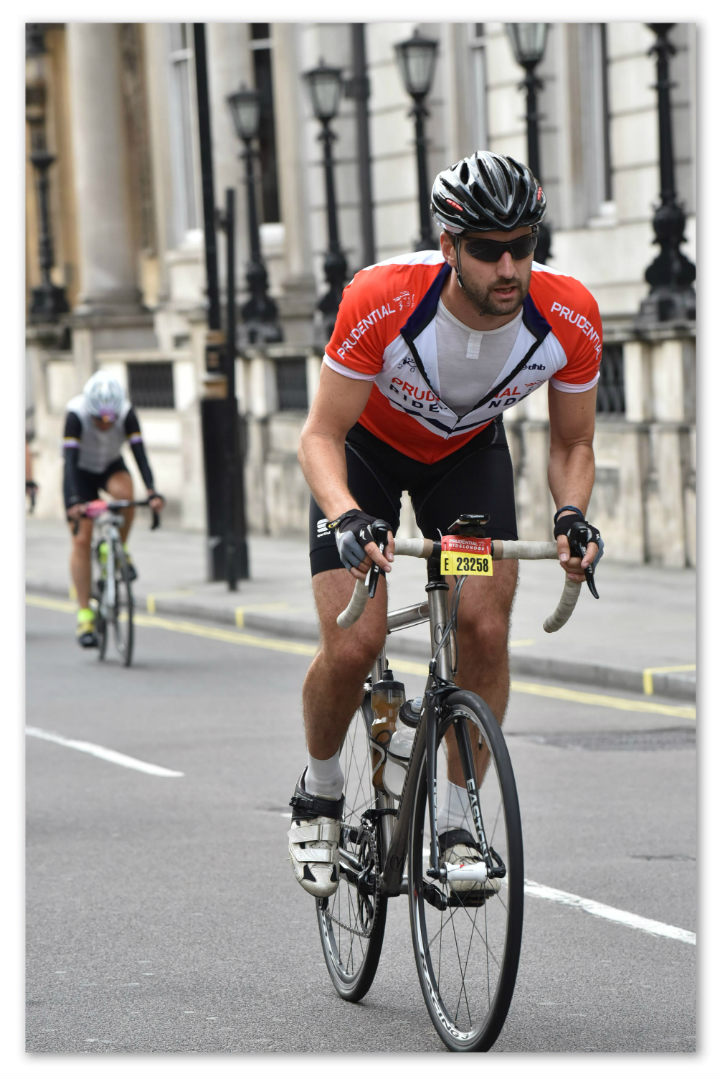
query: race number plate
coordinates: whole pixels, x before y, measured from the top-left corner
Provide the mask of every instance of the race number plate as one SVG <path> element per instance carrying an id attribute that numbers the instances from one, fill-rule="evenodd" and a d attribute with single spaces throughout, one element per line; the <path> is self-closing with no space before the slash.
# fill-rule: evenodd
<path id="1" fill-rule="evenodd" d="M 487 538 L 467 537 L 452 535 L 442 536 L 441 545 L 441 573 L 451 575 L 493 575 L 493 562 L 491 552 L 491 539 Z"/>

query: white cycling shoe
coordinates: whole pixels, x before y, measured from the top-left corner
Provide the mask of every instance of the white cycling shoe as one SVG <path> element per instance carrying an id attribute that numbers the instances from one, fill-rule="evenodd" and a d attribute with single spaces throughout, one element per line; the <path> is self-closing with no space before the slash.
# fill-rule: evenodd
<path id="1" fill-rule="evenodd" d="M 304 772 L 296 786 L 295 792 L 289 803 L 293 810 L 290 829 L 288 833 L 290 857 L 296 879 L 305 890 L 317 898 L 328 897 L 336 891 L 339 883 L 338 852 L 344 797 L 336 801 L 309 794 L 304 790 Z"/>
<path id="2" fill-rule="evenodd" d="M 444 862 L 451 866 L 473 866 L 482 861 L 482 855 L 479 847 L 469 832 L 465 829 L 451 829 L 438 836 L 440 852 L 439 856 L 440 862 Z M 480 882 L 469 880 L 455 880 L 451 882 L 452 889 L 457 893 L 465 893 L 472 892 L 473 896 L 482 896 L 486 898 L 497 894 L 500 889 L 500 880 L 492 877 Z"/>

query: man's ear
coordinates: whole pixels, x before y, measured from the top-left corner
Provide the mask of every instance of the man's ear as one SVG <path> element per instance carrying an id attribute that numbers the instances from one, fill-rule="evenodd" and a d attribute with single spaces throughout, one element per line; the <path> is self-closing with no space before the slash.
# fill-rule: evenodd
<path id="1" fill-rule="evenodd" d="M 456 255 L 454 239 L 448 232 L 442 231 L 440 235 L 440 248 L 445 260 L 451 267 L 456 268 Z"/>

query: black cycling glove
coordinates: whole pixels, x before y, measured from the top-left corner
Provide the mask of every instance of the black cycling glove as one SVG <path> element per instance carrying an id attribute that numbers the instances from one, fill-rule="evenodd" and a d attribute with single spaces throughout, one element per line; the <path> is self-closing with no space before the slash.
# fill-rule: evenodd
<path id="1" fill-rule="evenodd" d="M 590 566 L 586 567 L 584 571 L 589 590 L 595 598 L 599 598 L 594 579 L 594 571 L 604 552 L 604 543 L 597 528 L 585 520 L 584 515 L 577 507 L 568 506 L 561 508 L 554 516 L 554 536 L 567 535 L 572 556 L 582 558 L 585 554 L 589 543 L 595 543 L 598 547 L 598 553 Z M 571 510 L 574 512 L 558 517 L 563 510 Z"/>
<path id="2" fill-rule="evenodd" d="M 332 522 L 328 522 L 328 526 L 334 533 L 337 547 L 343 566 L 349 570 L 357 567 L 366 559 L 365 545 L 376 540 L 371 529 L 376 522 L 376 518 L 358 509 L 353 508 L 342 515 Z"/>

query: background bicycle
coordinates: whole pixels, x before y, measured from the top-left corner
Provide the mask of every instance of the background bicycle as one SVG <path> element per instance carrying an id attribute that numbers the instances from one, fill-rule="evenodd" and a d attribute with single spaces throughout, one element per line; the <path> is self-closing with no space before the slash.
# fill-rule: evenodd
<path id="1" fill-rule="evenodd" d="M 149 500 L 95 500 L 86 504 L 83 515 L 95 521 L 92 549 L 93 569 L 93 601 L 96 608 L 96 624 L 99 660 L 105 660 L 111 628 L 117 650 L 124 666 L 129 667 L 132 661 L 134 645 L 134 604 L 131 584 L 136 574 L 129 560 L 121 539 L 122 511 L 130 507 L 149 507 Z M 161 521 L 158 512 L 151 509 L 152 517 L 151 529 L 156 529 Z"/>
<path id="2" fill-rule="evenodd" d="M 369 675 L 361 707 L 354 717 L 344 743 L 345 811 L 339 848 L 340 885 L 333 897 L 316 901 L 324 957 L 336 990 L 344 999 L 358 1001 L 367 993 L 375 976 L 383 943 L 388 897 L 409 895 L 412 941 L 420 983 L 428 1012 L 443 1043 L 454 1051 L 489 1050 L 501 1031 L 511 1002 L 519 960 L 523 917 L 524 875 L 520 812 L 511 762 L 500 727 L 481 698 L 454 686 L 457 657 L 455 630 L 464 577 L 457 577 L 451 604 L 444 574 L 458 567 L 487 574 L 493 558 L 557 558 L 556 543 L 515 541 L 494 542 L 477 536 L 482 520 L 455 523 L 468 532 L 439 540 L 396 540 L 395 552 L 428 559 L 428 600 L 388 614 L 388 633 L 429 620 L 432 651 L 424 694 L 408 702 L 382 651 Z M 561 603 L 544 625 L 549 633 L 561 627 L 573 611 L 581 585 L 566 578 Z M 350 604 L 338 619 L 339 625 L 351 625 L 359 616 L 370 593 L 364 582 L 358 582 Z M 448 550 L 456 552 L 448 566 Z"/>

